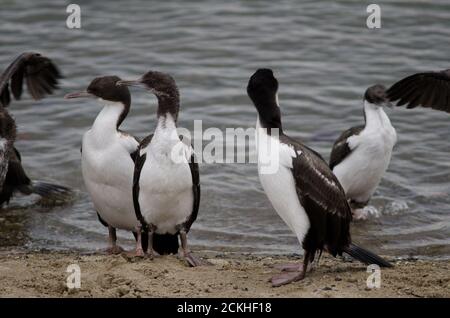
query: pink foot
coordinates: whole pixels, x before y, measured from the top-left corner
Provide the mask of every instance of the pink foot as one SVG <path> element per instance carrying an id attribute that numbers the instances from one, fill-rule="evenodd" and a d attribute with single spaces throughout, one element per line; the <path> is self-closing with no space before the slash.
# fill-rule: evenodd
<path id="1" fill-rule="evenodd" d="M 146 255 L 150 260 L 152 260 L 156 257 L 159 257 L 160 255 L 159 253 L 152 249 L 151 250 L 149 249 Z"/>
<path id="2" fill-rule="evenodd" d="M 143 252 L 142 248 L 137 248 L 139 249 L 132 250 L 124 253 L 126 257 L 131 258 L 140 257 L 144 257 L 145 255 L 144 250 Z"/>
<path id="3" fill-rule="evenodd" d="M 288 284 L 294 282 L 302 280 L 305 276 L 303 272 L 286 272 L 276 275 L 271 279 L 272 287 L 277 287 Z"/>
<path id="4" fill-rule="evenodd" d="M 362 209 L 353 209 L 352 212 L 354 221 L 355 220 L 367 220 L 368 218 L 368 214 Z"/>
<path id="5" fill-rule="evenodd" d="M 188 253 L 184 255 L 184 257 L 190 267 L 195 267 L 200 266 L 209 265 L 208 262 L 206 262 L 202 260 L 201 259 L 196 257 L 190 253 Z"/>

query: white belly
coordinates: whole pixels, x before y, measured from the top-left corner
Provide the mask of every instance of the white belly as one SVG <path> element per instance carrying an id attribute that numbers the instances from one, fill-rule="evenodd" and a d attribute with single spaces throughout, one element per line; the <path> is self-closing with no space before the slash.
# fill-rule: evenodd
<path id="1" fill-rule="evenodd" d="M 375 191 L 388 167 L 391 158 L 393 146 L 395 145 L 395 130 L 394 134 L 390 133 L 382 132 L 367 134 L 362 133 L 360 142 L 354 151 L 338 165 L 332 170 L 345 190 L 347 197 L 361 203 L 369 200 Z"/>
<path id="2" fill-rule="evenodd" d="M 156 226 L 156 232 L 161 234 L 168 233 L 174 234 L 179 230 L 175 227 L 182 224 L 188 219 L 192 212 L 193 208 L 193 187 L 191 172 L 187 161 L 180 163 L 175 163 L 168 157 L 157 156 L 156 159 L 151 153 L 147 153 L 147 158 L 141 172 L 139 201 L 142 214 L 147 223 Z"/>
<path id="3" fill-rule="evenodd" d="M 135 214 L 132 197 L 132 183 L 134 168 L 134 164 L 127 150 L 119 143 L 112 143 L 107 146 L 99 147 L 94 141 L 88 131 L 83 138 L 82 157 L 82 172 L 86 187 L 92 199 L 95 208 L 105 222 L 116 228 L 128 230 L 133 230 L 139 223 Z"/>

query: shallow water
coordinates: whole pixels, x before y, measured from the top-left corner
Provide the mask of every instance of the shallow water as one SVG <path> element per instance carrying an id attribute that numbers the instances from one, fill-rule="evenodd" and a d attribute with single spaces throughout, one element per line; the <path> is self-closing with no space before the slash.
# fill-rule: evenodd
<path id="1" fill-rule="evenodd" d="M 82 12 L 82 30 L 70 30 L 65 27 L 65 5 L 47 1 L 1 1 L 0 66 L 5 67 L 20 51 L 35 50 L 54 58 L 65 75 L 59 91 L 50 98 L 34 103 L 27 98 L 9 107 L 19 126 L 20 138 L 16 145 L 21 152 L 26 170 L 35 179 L 53 180 L 79 190 L 73 203 L 51 209 L 33 205 L 34 198 L 17 198 L 0 215 L 0 245 L 33 248 L 94 250 L 104 247 L 107 230 L 99 224 L 84 186 L 80 171 L 80 146 L 82 135 L 91 125 L 100 108 L 93 102 L 67 102 L 62 99 L 65 93 L 85 88 L 95 76 L 115 74 L 124 78 L 134 78 L 150 69 L 170 72 L 176 79 L 182 94 L 181 126 L 192 129 L 194 119 L 203 119 L 203 127 L 254 127 L 255 110 L 244 91 L 249 77 L 259 67 L 273 67 L 280 82 L 279 95 L 285 131 L 293 137 L 299 138 L 328 158 L 333 141 L 343 129 L 363 122 L 361 97 L 368 86 L 379 82 L 388 85 L 412 72 L 449 68 L 450 4 L 446 1 L 377 1 L 382 7 L 382 29 L 370 30 L 365 27 L 367 1 L 343 1 L 333 4 L 323 1 L 236 1 L 231 4 L 213 4 L 209 1 L 127 1 L 126 5 L 111 0 L 102 4 L 79 0 Z M 382 215 L 353 225 L 354 239 L 382 254 L 448 258 L 450 254 L 450 130 L 448 114 L 424 110 L 395 109 L 387 111 L 399 137 L 389 169 L 371 203 Z M 259 184 L 255 164 L 202 164 L 201 168 L 202 196 L 199 217 L 191 232 L 192 244 L 201 249 L 265 253 L 291 253 L 300 251 L 295 238 L 272 209 Z M 123 127 L 140 138 L 154 129 L 156 100 L 134 90 L 132 110 Z M 119 234 L 131 246 L 131 234 Z"/>

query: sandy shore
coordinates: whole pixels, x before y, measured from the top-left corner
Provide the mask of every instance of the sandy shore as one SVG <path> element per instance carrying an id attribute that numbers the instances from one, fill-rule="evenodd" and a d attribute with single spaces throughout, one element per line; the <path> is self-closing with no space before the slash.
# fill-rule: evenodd
<path id="1" fill-rule="evenodd" d="M 159 257 L 153 260 L 145 259 L 128 259 L 120 255 L 112 256 L 98 254 L 84 255 L 73 253 L 45 252 L 33 253 L 2 251 L 0 255 L 0 297 L 7 297 L 450 297 L 450 261 L 396 260 L 394 269 L 383 269 L 381 273 L 381 287 L 377 289 L 370 289 L 366 287 L 367 274 L 365 265 L 324 256 L 319 265 L 303 281 L 273 289 L 268 282 L 269 278 L 279 271 L 273 267 L 278 263 L 294 262 L 295 258 L 244 255 L 210 254 L 197 254 L 210 261 L 213 265 L 191 268 L 175 256 Z M 66 287 L 67 267 L 71 264 L 79 264 L 81 271 L 81 289 L 70 289 Z"/>

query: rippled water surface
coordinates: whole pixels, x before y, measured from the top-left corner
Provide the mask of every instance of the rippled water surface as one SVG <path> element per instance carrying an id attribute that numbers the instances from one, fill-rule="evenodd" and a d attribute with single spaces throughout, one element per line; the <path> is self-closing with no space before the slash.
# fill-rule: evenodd
<path id="1" fill-rule="evenodd" d="M 19 126 L 20 138 L 16 145 L 22 153 L 25 168 L 33 178 L 53 180 L 79 190 L 73 204 L 51 209 L 34 205 L 34 198 L 16 198 L 0 215 L 0 245 L 36 248 L 92 250 L 105 247 L 107 231 L 98 222 L 81 177 L 79 150 L 83 133 L 89 128 L 100 108 L 92 101 L 67 102 L 62 99 L 65 93 L 85 88 L 95 76 L 115 74 L 125 78 L 133 78 L 152 68 L 174 74 L 182 94 L 181 126 L 192 129 L 194 120 L 202 118 L 204 127 L 253 127 L 256 115 L 245 91 L 248 78 L 259 67 L 273 67 L 280 82 L 279 96 L 286 133 L 302 140 L 328 158 L 333 141 L 343 129 L 363 122 L 361 97 L 368 86 L 378 82 L 388 85 L 412 72 L 448 68 L 450 47 L 450 3 L 446 1 L 378 1 L 382 8 L 382 29 L 369 31 L 365 25 L 367 14 L 365 1 L 236 1 L 220 4 L 209 1 L 151 1 L 103 2 L 79 1 L 82 13 L 82 30 L 70 30 L 65 27 L 67 3 L 44 1 L 0 0 L 0 64 L 2 69 L 21 51 L 36 50 L 53 58 L 66 76 L 56 94 L 40 102 L 31 102 L 29 97 L 9 107 Z M 388 112 L 399 137 L 388 171 L 371 202 L 382 216 L 353 224 L 354 239 L 384 254 L 449 258 L 450 254 L 450 127 L 448 114 L 424 110 L 395 109 Z M 290 253 L 299 251 L 296 240 L 271 207 L 260 186 L 254 164 L 202 164 L 201 168 L 202 196 L 199 217 L 191 232 L 192 243 L 200 249 L 266 253 Z M 142 138 L 155 128 L 156 99 L 134 90 L 132 108 L 123 128 Z M 131 235 L 121 232 L 120 237 L 131 247 Z"/>

